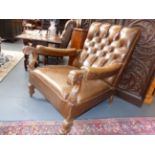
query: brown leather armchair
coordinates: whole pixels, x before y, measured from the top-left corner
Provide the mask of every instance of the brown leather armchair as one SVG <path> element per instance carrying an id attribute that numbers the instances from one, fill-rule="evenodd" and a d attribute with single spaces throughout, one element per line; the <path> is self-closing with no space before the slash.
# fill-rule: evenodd
<path id="1" fill-rule="evenodd" d="M 73 119 L 75 118 L 104 100 L 114 95 L 118 83 L 122 73 L 131 56 L 136 43 L 138 41 L 140 34 L 139 28 L 131 28 L 123 27 L 119 25 L 115 25 L 98 23 L 94 23 L 90 26 L 87 37 L 84 44 L 83 50 L 80 52 L 75 49 L 58 49 L 40 46 L 37 49 L 36 56 L 33 58 L 37 58 L 37 54 L 41 53 L 46 55 L 50 53 L 53 56 L 58 55 L 62 56 L 66 55 L 70 57 L 71 59 L 75 58 L 74 61 L 70 61 L 72 65 L 51 65 L 43 67 L 39 67 L 35 69 L 30 71 L 29 78 L 29 90 L 30 96 L 32 96 L 35 88 L 39 90 L 58 111 L 62 114 L 65 119 L 63 123 L 61 132 L 65 134 L 69 132 L 73 123 Z M 38 59 L 34 59 L 34 63 L 36 63 Z"/>

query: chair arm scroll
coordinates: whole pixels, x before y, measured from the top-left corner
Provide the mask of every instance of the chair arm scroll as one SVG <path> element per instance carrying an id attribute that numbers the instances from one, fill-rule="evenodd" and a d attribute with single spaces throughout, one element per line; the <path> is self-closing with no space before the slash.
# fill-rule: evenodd
<path id="1" fill-rule="evenodd" d="M 119 71 L 122 65 L 121 63 L 117 63 L 115 64 L 111 64 L 104 67 L 83 67 L 81 68 L 86 69 L 87 73 L 86 79 L 87 78 L 88 80 L 101 79 L 106 78 L 114 75 Z"/>
<path id="2" fill-rule="evenodd" d="M 86 70 L 73 70 L 69 72 L 68 77 L 67 83 L 70 85 L 73 85 L 71 86 L 78 84 L 79 86 L 83 78 L 85 71 Z"/>

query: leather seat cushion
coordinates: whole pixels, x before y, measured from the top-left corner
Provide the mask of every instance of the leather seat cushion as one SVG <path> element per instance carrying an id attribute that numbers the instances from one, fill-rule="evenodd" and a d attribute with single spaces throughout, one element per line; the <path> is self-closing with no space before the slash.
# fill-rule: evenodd
<path id="1" fill-rule="evenodd" d="M 69 86 L 67 83 L 68 73 L 72 70 L 77 68 L 69 66 L 61 65 L 47 65 L 49 66 L 40 67 L 32 71 L 30 75 L 30 79 L 32 79 L 32 76 L 39 84 L 39 82 L 44 83 L 45 86 L 48 87 L 58 95 L 62 100 L 66 99 L 66 98 L 71 90 L 70 84 Z"/>
<path id="2" fill-rule="evenodd" d="M 76 68 L 78 71 L 78 68 L 70 66 L 59 65 L 49 65 L 47 66 L 38 68 L 32 71 L 30 75 L 30 82 L 33 78 L 35 81 L 35 83 L 44 83 L 45 86 L 49 88 L 56 94 L 62 99 L 60 100 L 66 101 L 66 100 L 72 89 L 72 86 L 67 83 L 68 75 L 71 70 L 75 70 Z M 77 98 L 77 102 L 80 104 L 81 103 L 86 102 L 96 97 L 102 93 L 106 92 L 104 91 L 108 91 L 111 89 L 109 85 L 105 82 L 102 80 L 86 80 L 88 81 L 83 80 L 81 89 Z M 52 91 L 51 94 L 52 96 Z"/>
<path id="3" fill-rule="evenodd" d="M 103 95 L 101 94 L 105 94 L 105 93 L 110 91 L 111 89 L 110 85 L 109 85 L 103 80 L 99 80 L 100 79 L 96 80 L 83 80 L 82 86 L 81 87 L 80 92 L 77 97 L 77 101 L 79 104 L 90 101 L 95 98 L 98 98 L 96 97 Z"/>

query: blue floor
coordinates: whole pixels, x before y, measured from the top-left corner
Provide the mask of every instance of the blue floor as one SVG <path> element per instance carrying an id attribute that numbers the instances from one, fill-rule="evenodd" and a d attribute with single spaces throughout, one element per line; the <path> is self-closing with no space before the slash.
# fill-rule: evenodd
<path id="1" fill-rule="evenodd" d="M 33 97 L 29 97 L 27 84 L 28 86 L 28 73 L 24 71 L 23 63 L 23 59 L 8 75 L 0 84 L 0 120 L 10 120 L 8 121 L 17 120 L 61 120 L 63 119 L 61 115 L 56 111 L 52 105 L 48 103 L 44 97 L 38 92 L 36 90 L 36 92 Z M 100 104 L 79 117 L 78 119 L 85 119 L 106 118 L 122 117 L 147 116 L 155 116 L 155 102 L 151 105 L 144 105 L 140 108 L 133 105 L 119 98 L 115 97 L 112 105 L 109 105 L 107 101 L 105 101 Z M 12 52 L 17 51 L 21 52 L 22 47 L 22 43 L 18 41 L 19 42 L 13 43 L 2 43 L 2 49 L 12 50 Z"/>

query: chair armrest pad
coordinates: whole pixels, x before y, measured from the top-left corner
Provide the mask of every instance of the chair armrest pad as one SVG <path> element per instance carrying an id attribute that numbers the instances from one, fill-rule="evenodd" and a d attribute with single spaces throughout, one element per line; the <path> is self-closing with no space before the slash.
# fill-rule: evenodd
<path id="1" fill-rule="evenodd" d="M 42 55 L 53 56 L 75 56 L 77 54 L 77 50 L 74 48 L 59 48 L 47 47 L 39 45 L 37 47 L 37 53 Z"/>
<path id="2" fill-rule="evenodd" d="M 87 70 L 87 79 L 91 80 L 92 79 L 101 79 L 115 75 L 120 69 L 122 65 L 121 63 L 114 63 L 116 64 L 111 64 L 104 67 L 82 67 L 82 68 Z"/>

